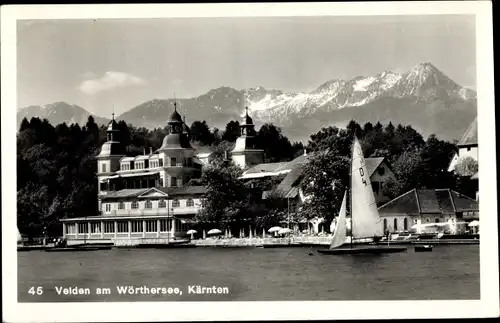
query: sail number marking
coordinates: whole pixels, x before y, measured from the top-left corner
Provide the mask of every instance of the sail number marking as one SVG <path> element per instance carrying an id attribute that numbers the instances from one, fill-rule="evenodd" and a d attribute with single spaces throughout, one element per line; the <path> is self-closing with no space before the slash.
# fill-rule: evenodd
<path id="1" fill-rule="evenodd" d="M 364 171 L 362 167 L 359 168 L 359 173 L 361 177 L 362 182 L 366 187 L 367 185 L 367 183 L 364 177 Z"/>

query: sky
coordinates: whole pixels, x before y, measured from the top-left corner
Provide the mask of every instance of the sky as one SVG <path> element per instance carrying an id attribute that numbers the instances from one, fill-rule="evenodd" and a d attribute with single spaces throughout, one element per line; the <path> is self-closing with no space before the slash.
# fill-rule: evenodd
<path id="1" fill-rule="evenodd" d="M 139 104 L 152 99 L 195 97 L 215 88 L 228 86 L 239 89 L 261 86 L 266 88 L 294 92 L 309 92 L 329 80 L 375 75 L 386 70 L 404 72 L 419 63 L 430 62 L 460 85 L 476 89 L 476 36 L 474 15 L 435 15 L 431 16 L 354 16 L 231 18 L 187 18 L 76 20 L 18 20 L 17 39 L 17 108 L 63 101 L 78 105 L 99 116 L 109 117 L 113 110 L 119 115 Z"/>

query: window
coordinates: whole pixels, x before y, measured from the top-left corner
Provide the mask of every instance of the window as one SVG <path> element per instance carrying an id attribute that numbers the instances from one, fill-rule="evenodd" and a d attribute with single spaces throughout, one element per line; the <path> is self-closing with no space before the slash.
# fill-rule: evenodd
<path id="1" fill-rule="evenodd" d="M 398 229 L 398 223 L 397 218 L 394 218 L 394 231 L 396 232 Z"/>
<path id="2" fill-rule="evenodd" d="M 164 208 L 166 207 L 166 203 L 165 200 L 159 200 L 158 205 L 159 208 Z"/>
<path id="3" fill-rule="evenodd" d="M 175 177 L 171 177 L 171 187 L 177 187 L 177 178 Z"/>
<path id="4" fill-rule="evenodd" d="M 192 207 L 194 206 L 194 202 L 193 199 L 189 198 L 186 202 L 186 206 L 188 207 Z"/>
<path id="5" fill-rule="evenodd" d="M 147 220 L 146 223 L 146 232 L 157 232 L 157 221 L 155 220 Z"/>
<path id="6" fill-rule="evenodd" d="M 118 204 L 118 209 L 125 209 L 125 205 L 123 201 L 120 201 Z"/>
<path id="7" fill-rule="evenodd" d="M 117 232 L 120 233 L 128 233 L 129 229 L 129 225 L 128 221 L 117 221 Z"/>
<path id="8" fill-rule="evenodd" d="M 372 182 L 372 187 L 375 194 L 375 195 L 379 195 L 380 185 L 379 187 L 379 182 Z"/>
<path id="9" fill-rule="evenodd" d="M 378 171 L 379 175 L 383 176 L 385 173 L 385 168 L 382 166 L 381 165 L 378 169 Z"/>
<path id="10" fill-rule="evenodd" d="M 80 233 L 84 234 L 88 233 L 88 224 L 86 223 L 78 223 L 78 233 Z"/>
<path id="11" fill-rule="evenodd" d="M 408 229 L 408 219 L 406 218 L 404 218 L 404 224 L 403 222 L 404 228 L 404 230 L 407 231 Z"/>
<path id="12" fill-rule="evenodd" d="M 180 201 L 176 199 L 176 201 L 175 199 L 172 203 L 172 207 L 180 207 Z"/>
<path id="13" fill-rule="evenodd" d="M 175 157 L 171 157 L 170 160 L 170 166 L 173 167 L 173 166 L 177 166 L 177 159 Z"/>
<path id="14" fill-rule="evenodd" d="M 109 213 L 110 211 L 111 213 L 111 205 L 110 203 L 106 203 L 105 206 L 105 212 Z"/>
<path id="15" fill-rule="evenodd" d="M 440 219 L 438 218 L 436 218 L 435 221 L 435 223 L 440 223 Z"/>
<path id="16" fill-rule="evenodd" d="M 426 223 L 430 223 L 430 219 L 428 218 L 426 218 Z"/>
<path id="17" fill-rule="evenodd" d="M 102 169 L 102 173 L 106 173 L 107 171 L 106 164 L 102 164 L 101 169 Z"/>
<path id="18" fill-rule="evenodd" d="M 160 222 L 160 232 L 169 232 L 171 230 L 172 226 L 172 220 L 170 219 L 161 219 Z"/>
<path id="19" fill-rule="evenodd" d="M 108 221 L 104 222 L 104 233 L 114 233 L 115 229 L 114 224 L 115 223 L 111 221 Z"/>
<path id="20" fill-rule="evenodd" d="M 91 233 L 101 233 L 101 223 L 99 222 L 91 222 Z"/>
<path id="21" fill-rule="evenodd" d="M 66 233 L 69 234 L 75 234 L 76 232 L 76 224 L 74 223 L 68 223 L 70 224 L 66 224 Z"/>
<path id="22" fill-rule="evenodd" d="M 418 220 L 416 219 L 414 219 L 413 223 L 416 224 L 418 224 Z"/>
<path id="23" fill-rule="evenodd" d="M 152 202 L 149 200 L 148 199 L 145 203 L 145 208 L 147 209 L 151 209 L 152 207 Z"/>
<path id="24" fill-rule="evenodd" d="M 159 166 L 162 167 L 163 167 L 163 159 L 159 159 Z"/>
<path id="25" fill-rule="evenodd" d="M 387 229 L 387 219 L 384 219 L 383 222 L 383 226 L 384 234 Z"/>
<path id="26" fill-rule="evenodd" d="M 136 221 L 131 221 L 132 227 L 132 232 L 143 232 L 143 221 L 141 220 L 134 220 Z"/>
<path id="27" fill-rule="evenodd" d="M 122 163 L 121 166 L 121 170 L 127 171 L 125 170 L 130 170 L 130 164 L 128 163 Z"/>
<path id="28" fill-rule="evenodd" d="M 137 201 L 133 201 L 131 204 L 131 208 L 134 209 L 138 209 L 138 202 Z"/>

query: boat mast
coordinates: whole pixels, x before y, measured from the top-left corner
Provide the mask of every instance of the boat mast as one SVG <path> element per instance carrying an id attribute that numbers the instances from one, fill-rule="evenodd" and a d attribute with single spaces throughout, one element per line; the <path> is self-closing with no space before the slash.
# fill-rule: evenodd
<path id="1" fill-rule="evenodd" d="M 349 170 L 349 187 L 348 191 L 349 197 L 349 207 L 351 218 L 350 242 L 350 246 L 352 250 L 353 244 L 353 222 L 352 201 L 352 167 L 354 155 L 353 153 L 354 149 L 354 147 L 355 133 L 351 145 L 351 156 Z"/>

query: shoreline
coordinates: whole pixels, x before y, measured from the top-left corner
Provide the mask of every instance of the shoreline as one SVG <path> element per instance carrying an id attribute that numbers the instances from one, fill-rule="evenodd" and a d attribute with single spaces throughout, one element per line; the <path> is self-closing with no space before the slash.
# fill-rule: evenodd
<path id="1" fill-rule="evenodd" d="M 323 247 L 328 247 L 331 241 L 331 237 L 297 237 L 293 238 L 241 238 L 219 239 L 204 239 L 173 243 L 151 243 L 151 239 L 148 242 L 128 241 L 132 243 L 105 243 L 112 248 L 115 249 L 163 249 L 198 248 L 286 248 Z M 421 240 L 408 240 L 385 242 L 381 242 L 377 245 L 383 246 L 392 245 L 406 245 L 410 246 L 425 245 L 480 245 L 480 239 L 423 239 Z M 49 246 L 18 246 L 18 252 L 25 251 L 44 250 L 54 248 Z M 86 246 L 96 246 L 103 245 L 102 241 L 96 242 L 87 241 Z M 353 245 L 373 245 L 373 242 L 358 242 Z M 78 248 L 78 244 L 68 245 L 68 248 Z"/>

